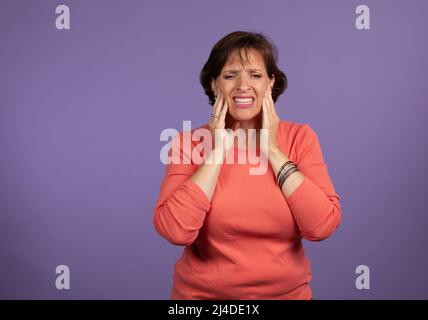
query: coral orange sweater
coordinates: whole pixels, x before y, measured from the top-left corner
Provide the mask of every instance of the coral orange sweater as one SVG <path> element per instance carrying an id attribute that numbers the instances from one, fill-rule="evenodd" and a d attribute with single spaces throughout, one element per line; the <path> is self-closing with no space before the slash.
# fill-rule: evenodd
<path id="1" fill-rule="evenodd" d="M 154 226 L 161 236 L 173 244 L 185 246 L 182 256 L 175 264 L 172 299 L 312 299 L 310 284 L 312 276 L 310 264 L 304 253 L 302 238 L 314 241 L 320 241 L 330 236 L 340 224 L 341 212 L 338 195 L 335 191 L 325 164 L 317 135 L 309 125 L 280 120 L 278 131 L 278 141 L 283 152 L 294 162 L 305 177 L 303 181 L 291 195 L 285 197 L 276 183 L 274 174 L 270 165 L 267 172 L 262 175 L 249 175 L 250 164 L 222 164 L 214 194 L 210 202 L 200 187 L 188 178 L 200 167 L 195 164 L 167 164 L 165 177 L 161 185 L 159 198 L 154 211 Z M 193 147 L 199 142 L 191 142 Z M 183 132 L 178 137 L 182 139 Z"/>

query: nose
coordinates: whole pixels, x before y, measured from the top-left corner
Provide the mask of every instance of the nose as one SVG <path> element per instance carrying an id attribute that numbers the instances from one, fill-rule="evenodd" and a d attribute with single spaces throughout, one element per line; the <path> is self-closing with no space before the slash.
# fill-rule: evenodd
<path id="1" fill-rule="evenodd" d="M 239 77 L 237 85 L 237 90 L 240 91 L 245 92 L 249 89 L 250 89 L 249 81 L 246 76 L 243 76 Z"/>

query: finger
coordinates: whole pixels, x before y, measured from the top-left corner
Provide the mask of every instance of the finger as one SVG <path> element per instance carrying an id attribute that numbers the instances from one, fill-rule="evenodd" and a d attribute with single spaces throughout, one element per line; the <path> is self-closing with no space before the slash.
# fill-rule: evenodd
<path id="1" fill-rule="evenodd" d="M 217 97 L 214 104 L 212 112 L 214 114 L 219 114 L 219 110 L 221 109 L 222 103 L 222 97 L 220 93 L 219 94 L 218 92 Z"/>
<path id="2" fill-rule="evenodd" d="M 217 97 L 217 98 L 214 104 L 213 108 L 212 113 L 216 115 L 220 115 L 219 114 L 223 105 L 223 97 L 219 91 Z"/>
<path id="3" fill-rule="evenodd" d="M 276 111 L 275 104 L 273 100 L 272 94 L 272 90 L 273 89 L 269 88 L 269 100 L 272 107 L 272 109 L 271 107 L 273 117 L 278 118 L 279 118 L 277 113 Z"/>
<path id="4" fill-rule="evenodd" d="M 265 100 L 267 113 L 268 118 L 269 122 L 272 118 L 272 110 L 270 102 L 268 96 L 269 93 L 268 90 L 266 90 L 264 100 Z"/>
<path id="5" fill-rule="evenodd" d="M 269 121 L 269 116 L 267 102 L 265 98 L 263 98 L 262 103 L 262 109 L 263 113 L 262 116 L 262 121 L 263 127 L 267 128 Z"/>
<path id="6" fill-rule="evenodd" d="M 224 121 L 225 121 L 226 116 L 228 108 L 228 104 L 227 101 L 225 101 L 223 107 L 222 107 L 220 115 L 219 120 Z"/>

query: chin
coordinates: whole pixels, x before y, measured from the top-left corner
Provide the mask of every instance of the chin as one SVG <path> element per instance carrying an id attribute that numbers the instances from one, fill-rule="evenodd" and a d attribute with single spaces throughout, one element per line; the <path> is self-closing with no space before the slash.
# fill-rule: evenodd
<path id="1" fill-rule="evenodd" d="M 235 120 L 240 121 L 250 120 L 258 116 L 261 110 L 262 109 L 254 110 L 249 110 L 233 108 L 235 109 L 231 110 L 230 109 L 230 114 Z"/>
<path id="2" fill-rule="evenodd" d="M 255 118 L 257 116 L 255 115 L 250 115 L 246 116 L 238 115 L 232 115 L 232 118 L 236 120 L 237 121 L 247 121 Z"/>

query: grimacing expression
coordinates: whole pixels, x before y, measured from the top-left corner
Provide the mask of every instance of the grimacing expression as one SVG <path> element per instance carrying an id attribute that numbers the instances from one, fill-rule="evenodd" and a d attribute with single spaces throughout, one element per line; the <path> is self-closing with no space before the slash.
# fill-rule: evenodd
<path id="1" fill-rule="evenodd" d="M 260 113 L 264 96 L 267 88 L 273 86 L 275 80 L 272 74 L 272 79 L 269 78 L 266 69 L 262 55 L 257 50 L 251 49 L 246 50 L 248 59 L 246 59 L 245 50 L 241 49 L 241 56 L 244 57 L 244 61 L 241 60 L 237 50 L 231 53 L 220 74 L 212 83 L 212 89 L 215 95 L 218 89 L 228 103 L 230 115 L 237 121 L 248 120 L 255 118 Z"/>

